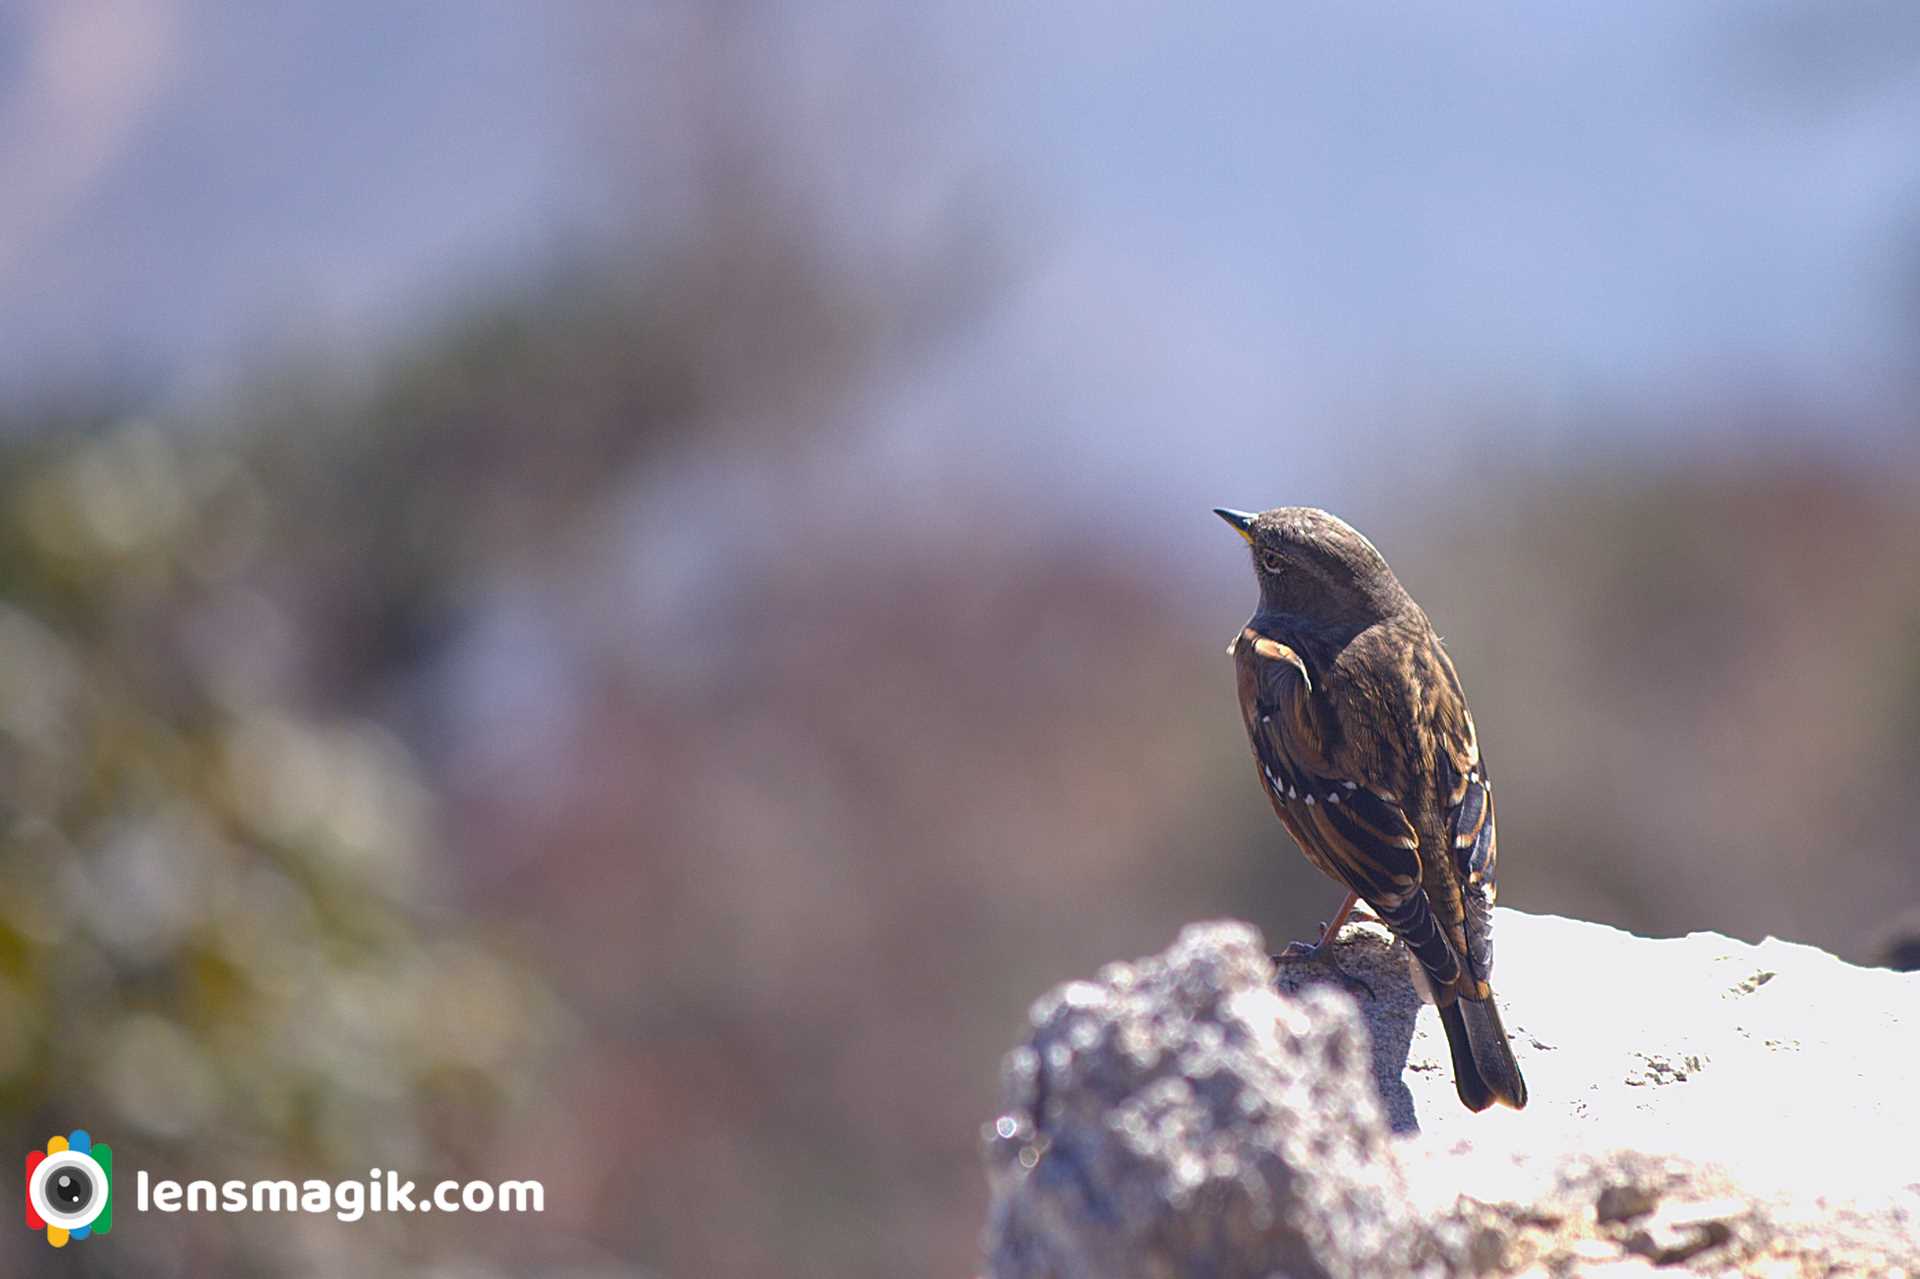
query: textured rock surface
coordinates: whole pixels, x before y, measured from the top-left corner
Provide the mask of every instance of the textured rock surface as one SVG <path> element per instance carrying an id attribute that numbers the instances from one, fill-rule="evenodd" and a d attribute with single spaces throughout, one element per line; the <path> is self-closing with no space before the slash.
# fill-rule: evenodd
<path id="1" fill-rule="evenodd" d="M 1455 1097 L 1438 1017 L 1413 994 L 1404 953 L 1377 924 L 1350 925 L 1339 938 L 1340 964 L 1374 991 L 1357 1002 L 1310 967 L 1287 967 L 1270 993 L 1262 942 L 1241 924 L 1190 928 L 1167 955 L 1062 988 L 1036 1006 L 1034 1038 L 1008 1057 L 1005 1111 L 988 1131 L 994 1195 L 989 1257 L 996 1276 L 1323 1274 L 1920 1275 L 1920 975 L 1854 968 L 1814 949 L 1771 940 L 1755 946 L 1708 934 L 1654 941 L 1595 924 L 1500 911 L 1497 986 L 1533 1100 L 1525 1112 L 1466 1113 Z"/>
<path id="2" fill-rule="evenodd" d="M 1417 1232 L 1375 1092 L 1364 1027 L 1351 1001 L 1323 989 L 1284 999 L 1271 989 L 1271 965 L 1257 932 L 1240 924 L 1190 927 L 1165 955 L 1104 970 L 1098 983 L 1070 983 L 1035 1005 L 1031 1040 L 1009 1056 L 1004 1072 L 1004 1110 L 987 1135 L 992 1180 L 991 1265 L 996 1276 L 1121 1279 L 1131 1276 L 1356 1276 L 1404 1271 Z"/>

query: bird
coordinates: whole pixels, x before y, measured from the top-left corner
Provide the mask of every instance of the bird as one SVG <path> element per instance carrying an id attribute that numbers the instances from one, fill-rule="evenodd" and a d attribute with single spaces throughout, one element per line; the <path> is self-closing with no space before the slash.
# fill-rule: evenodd
<path id="1" fill-rule="evenodd" d="M 1426 613 L 1409 595 L 1372 542 L 1346 522 L 1316 507 L 1282 507 L 1255 513 L 1216 507 L 1215 512 L 1248 542 L 1259 587 L 1259 605 L 1228 648 L 1236 666 L 1238 700 L 1264 792 L 1289 833 L 1312 864 L 1347 889 L 1346 899 L 1313 945 L 1295 944 L 1276 960 L 1303 959 L 1331 963 L 1331 940 L 1361 901 L 1408 947 L 1416 979 L 1437 1008 L 1448 1041 L 1458 1098 L 1475 1113 L 1496 1103 L 1524 1109 L 1528 1094 L 1492 993 L 1492 931 L 1497 861 L 1493 788 L 1460 680 Z"/>

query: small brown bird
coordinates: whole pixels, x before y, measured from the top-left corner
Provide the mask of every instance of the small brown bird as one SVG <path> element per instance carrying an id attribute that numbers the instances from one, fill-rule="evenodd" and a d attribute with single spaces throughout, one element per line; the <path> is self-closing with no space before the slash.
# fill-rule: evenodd
<path id="1" fill-rule="evenodd" d="M 1496 888 L 1495 823 L 1491 785 L 1459 679 L 1424 611 L 1407 593 L 1370 540 L 1321 509 L 1289 506 L 1256 514 L 1216 509 L 1249 543 L 1260 590 L 1259 606 L 1229 649 L 1235 660 L 1240 705 L 1263 786 L 1282 822 L 1313 865 L 1349 889 L 1346 899 L 1314 946 L 1289 946 L 1286 958 L 1331 959 L 1327 947 L 1357 901 L 1364 901 L 1408 947 L 1439 1011 L 1451 1051 L 1458 1094 L 1469 1110 L 1481 1111 L 1496 1101 L 1522 1109 L 1528 1094 L 1493 999 L 1491 930 Z"/>

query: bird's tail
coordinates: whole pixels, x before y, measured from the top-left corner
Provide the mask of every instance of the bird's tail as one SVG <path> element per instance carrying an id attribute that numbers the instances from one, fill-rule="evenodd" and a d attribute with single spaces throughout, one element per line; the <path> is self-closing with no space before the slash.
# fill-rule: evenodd
<path id="1" fill-rule="evenodd" d="M 1497 1101 L 1514 1109 L 1523 1109 L 1527 1100 L 1527 1090 L 1493 999 L 1469 999 L 1455 999 L 1439 1009 L 1452 1057 L 1457 1092 L 1464 1105 L 1477 1113 Z"/>

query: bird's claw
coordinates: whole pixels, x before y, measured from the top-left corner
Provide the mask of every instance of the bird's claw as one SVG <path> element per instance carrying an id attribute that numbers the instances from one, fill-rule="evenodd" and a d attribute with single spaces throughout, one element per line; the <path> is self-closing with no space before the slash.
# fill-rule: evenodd
<path id="1" fill-rule="evenodd" d="M 1309 963 L 1324 969 L 1336 983 L 1346 988 L 1349 992 L 1372 1000 L 1375 994 L 1367 983 L 1342 969 L 1335 960 L 1331 943 L 1318 945 L 1298 941 L 1290 943 L 1281 953 L 1271 957 L 1275 966 Z"/>

